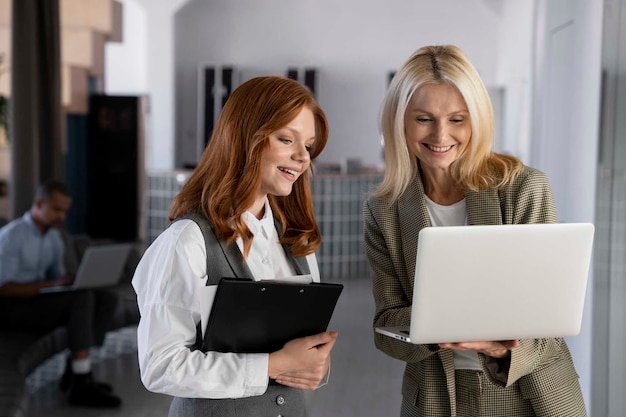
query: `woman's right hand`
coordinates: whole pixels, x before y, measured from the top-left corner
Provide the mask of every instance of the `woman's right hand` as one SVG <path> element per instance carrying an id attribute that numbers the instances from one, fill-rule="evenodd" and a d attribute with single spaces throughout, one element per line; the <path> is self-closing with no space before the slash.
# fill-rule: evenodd
<path id="1" fill-rule="evenodd" d="M 269 354 L 268 376 L 281 384 L 296 388 L 312 390 L 317 388 L 327 373 L 330 365 L 330 353 L 335 343 L 338 334 L 335 330 L 288 341 L 280 350 Z"/>
<path id="2" fill-rule="evenodd" d="M 518 346 L 519 342 L 518 340 L 507 340 L 505 341 L 470 342 L 452 343 L 443 343 L 439 344 L 439 347 L 459 350 L 472 350 L 494 358 L 503 358 L 509 356 L 512 349 Z"/>

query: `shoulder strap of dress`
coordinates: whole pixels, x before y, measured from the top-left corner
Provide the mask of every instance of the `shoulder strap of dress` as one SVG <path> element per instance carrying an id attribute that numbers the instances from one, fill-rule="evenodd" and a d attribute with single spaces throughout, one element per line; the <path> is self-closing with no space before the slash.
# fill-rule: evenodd
<path id="1" fill-rule="evenodd" d="M 290 245 L 282 244 L 282 246 L 285 251 L 288 260 L 291 262 L 295 269 L 297 274 L 309 274 L 311 273 L 306 256 L 300 257 L 294 257 L 291 251 Z M 274 222 L 279 237 L 282 231 L 282 226 L 280 222 L 275 217 Z"/>
<path id="2" fill-rule="evenodd" d="M 187 213 L 187 214 L 174 220 L 188 219 L 194 221 L 199 227 L 204 238 L 207 256 L 206 259 L 207 286 L 212 285 L 217 285 L 222 277 L 224 269 L 221 262 L 227 263 L 227 261 L 221 257 L 216 258 L 208 255 L 214 253 L 220 253 L 222 249 L 213 230 L 212 224 L 205 217 L 198 213 Z"/>
<path id="3" fill-rule="evenodd" d="M 233 270 L 239 273 L 234 276 L 249 277 L 253 276 L 244 261 L 237 261 L 233 264 L 229 263 L 228 256 L 234 259 L 239 259 L 241 255 L 237 248 L 223 248 L 215 235 L 212 224 L 202 214 L 196 213 L 189 213 L 174 220 L 188 219 L 194 221 L 199 227 L 204 237 L 207 256 L 207 268 L 206 270 L 208 278 L 206 285 L 217 285 L 222 277 L 225 271 Z M 288 245 L 283 245 L 287 257 L 295 268 L 297 274 L 310 274 L 310 269 L 306 257 L 294 257 Z M 211 256 L 208 254 L 217 254 L 222 252 L 225 256 Z M 279 223 L 275 223 L 280 235 L 281 227 Z"/>

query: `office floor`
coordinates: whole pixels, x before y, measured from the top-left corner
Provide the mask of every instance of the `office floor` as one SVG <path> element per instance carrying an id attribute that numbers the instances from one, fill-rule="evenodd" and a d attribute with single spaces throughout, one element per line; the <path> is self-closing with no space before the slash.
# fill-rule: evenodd
<path id="1" fill-rule="evenodd" d="M 354 417 L 399 416 L 401 396 L 400 392 L 403 364 L 384 355 L 374 348 L 371 327 L 373 307 L 369 278 L 342 280 L 344 289 L 329 328 L 340 332 L 339 338 L 333 351 L 330 384 L 308 395 L 311 417 Z M 147 392 L 140 381 L 136 356 L 136 328 L 128 327 L 109 335 L 103 347 L 92 352 L 94 359 L 94 373 L 97 379 L 111 383 L 123 400 L 122 408 L 114 410 L 101 410 L 67 406 L 58 387 L 58 379 L 63 371 L 63 354 L 59 354 L 45 363 L 29 376 L 29 417 L 103 417 L 122 416 L 145 417 L 167 417 L 171 397 Z"/>

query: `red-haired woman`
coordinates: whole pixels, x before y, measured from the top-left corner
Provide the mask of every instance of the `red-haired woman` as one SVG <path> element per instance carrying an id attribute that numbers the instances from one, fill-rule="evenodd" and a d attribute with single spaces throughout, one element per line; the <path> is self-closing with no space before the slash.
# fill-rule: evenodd
<path id="1" fill-rule="evenodd" d="M 312 274 L 314 282 L 320 280 L 314 253 L 320 244 L 320 232 L 315 220 L 309 181 L 310 162 L 324 149 L 328 135 L 328 125 L 325 115 L 309 91 L 298 82 L 278 76 L 252 78 L 237 88 L 225 104 L 210 140 L 197 167 L 171 205 L 170 219 L 175 220 L 148 248 L 136 270 L 133 280 L 142 317 L 138 329 L 138 350 L 142 381 L 149 390 L 174 396 L 170 411 L 170 416 L 306 415 L 303 390 L 312 390 L 323 384 L 330 366 L 330 353 L 337 336 L 337 332 L 327 332 L 290 341 L 279 351 L 254 354 L 224 353 L 195 349 L 202 315 L 214 296 L 217 282 L 224 276 L 263 279 L 281 279 L 301 274 Z M 219 277 L 206 276 L 211 268 L 219 270 Z"/>

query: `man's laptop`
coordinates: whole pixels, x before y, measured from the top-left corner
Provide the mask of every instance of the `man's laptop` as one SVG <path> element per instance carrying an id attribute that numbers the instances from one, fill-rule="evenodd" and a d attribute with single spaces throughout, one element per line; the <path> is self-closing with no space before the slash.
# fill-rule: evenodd
<path id="1" fill-rule="evenodd" d="M 432 344 L 450 342 L 488 341 L 575 336 L 580 332 L 593 243 L 594 227 L 591 223 L 561 223 L 553 224 L 435 227 L 423 228 L 419 234 L 410 327 L 377 327 L 375 331 L 414 344 Z"/>
<path id="2" fill-rule="evenodd" d="M 40 288 L 39 293 L 47 293 L 104 287 L 114 285 L 118 283 L 120 279 L 128 256 L 131 248 L 130 244 L 109 244 L 105 245 L 97 245 L 88 247 L 83 256 L 72 284 L 71 285 Z"/>

